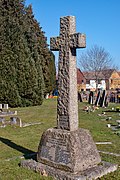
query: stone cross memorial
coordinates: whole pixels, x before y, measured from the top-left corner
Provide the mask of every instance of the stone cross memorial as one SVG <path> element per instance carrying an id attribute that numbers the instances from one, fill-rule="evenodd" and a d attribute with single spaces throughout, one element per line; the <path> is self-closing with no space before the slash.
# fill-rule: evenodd
<path id="1" fill-rule="evenodd" d="M 78 106 L 77 99 L 78 101 L 77 92 L 77 83 L 76 62 L 76 49 L 79 48 L 84 48 L 86 45 L 85 39 L 85 35 L 80 33 L 76 33 L 76 29 L 75 18 L 74 16 L 70 16 L 68 17 L 64 17 L 60 19 L 60 35 L 59 37 L 51 38 L 50 42 L 50 46 L 51 50 L 58 51 L 59 49 L 59 60 L 58 81 L 58 90 L 59 98 L 58 96 L 57 115 L 57 120 L 58 124 L 57 127 L 59 128 L 68 130 L 73 131 L 78 129 Z"/>
<path id="2" fill-rule="evenodd" d="M 101 161 L 100 157 L 97 151 L 94 143 L 90 136 L 88 130 L 78 129 L 78 108 L 77 85 L 77 80 L 76 57 L 76 48 L 84 48 L 86 45 L 86 38 L 84 34 L 76 33 L 75 16 L 69 16 L 60 18 L 60 36 L 51 38 L 50 42 L 50 46 L 51 50 L 59 50 L 59 59 L 58 82 L 58 93 L 57 116 L 57 128 L 48 129 L 43 135 L 41 141 L 43 144 L 40 143 L 38 154 L 38 161 L 52 166 L 62 170 L 66 169 L 71 172 L 75 172 L 82 171 L 92 165 L 95 165 Z"/>
<path id="3" fill-rule="evenodd" d="M 78 106 L 77 83 L 76 55 L 76 48 L 84 48 L 86 45 L 86 36 L 80 33 L 76 33 L 75 17 L 73 16 L 60 17 L 60 33 L 59 37 L 54 37 L 50 39 L 50 48 L 55 51 L 59 51 L 59 59 L 58 82 L 58 92 L 57 115 L 57 128 L 51 128 L 45 131 L 42 136 L 40 142 L 38 149 L 37 158 L 36 169 L 40 171 L 43 169 L 46 174 L 52 176 L 56 179 L 80 180 L 93 178 L 100 177 L 102 171 L 102 175 L 107 173 L 102 165 L 100 171 L 98 165 L 101 161 L 101 159 L 98 152 L 95 144 L 88 130 L 78 128 Z M 108 163 L 106 166 L 108 172 L 110 171 Z M 112 171 L 116 170 L 113 167 Z M 35 169 L 35 162 L 34 167 Z"/>

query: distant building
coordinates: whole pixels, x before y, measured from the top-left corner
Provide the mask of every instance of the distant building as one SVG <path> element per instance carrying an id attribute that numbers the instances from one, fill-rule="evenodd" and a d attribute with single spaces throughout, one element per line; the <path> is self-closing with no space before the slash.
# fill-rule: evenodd
<path id="1" fill-rule="evenodd" d="M 112 89 L 117 90 L 115 89 L 120 89 L 120 72 L 114 70 L 111 74 L 108 81 L 107 88 L 107 89 L 111 89 L 112 91 Z"/>
<path id="2" fill-rule="evenodd" d="M 101 90 L 120 90 L 120 72 L 115 70 L 116 69 L 106 69 L 108 70 L 104 70 L 98 73 L 99 74 L 97 78 L 98 78 L 98 89 Z M 95 91 L 96 89 L 96 80 L 95 73 L 93 72 L 83 72 L 79 69 L 77 67 L 77 81 L 78 91 Z"/>
<path id="3" fill-rule="evenodd" d="M 95 91 L 96 89 L 96 80 L 95 73 L 93 72 L 83 72 L 84 76 L 86 79 L 86 90 L 89 91 Z M 106 88 L 106 83 L 104 75 L 101 73 L 99 73 L 98 82 L 98 89 L 101 90 L 105 90 Z"/>
<path id="4" fill-rule="evenodd" d="M 108 70 L 104 70 L 100 72 L 99 71 L 98 82 L 98 89 L 101 90 L 119 90 L 120 92 L 120 72 L 113 69 L 106 69 Z M 95 73 L 93 72 L 82 72 L 78 67 L 77 69 L 77 85 L 78 91 L 95 91 L 96 89 L 96 80 Z M 58 82 L 58 75 L 56 75 L 56 88 L 57 90 Z"/>
<path id="5" fill-rule="evenodd" d="M 81 70 L 77 68 L 77 83 L 78 91 L 86 91 L 86 79 L 84 75 L 81 71 Z"/>

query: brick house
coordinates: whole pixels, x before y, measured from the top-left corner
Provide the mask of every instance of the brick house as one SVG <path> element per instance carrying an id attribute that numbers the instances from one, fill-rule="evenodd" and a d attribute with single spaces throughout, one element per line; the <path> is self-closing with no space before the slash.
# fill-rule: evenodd
<path id="1" fill-rule="evenodd" d="M 96 89 L 96 80 L 95 73 L 93 72 L 83 72 L 84 75 L 86 79 L 86 90 L 89 91 L 95 91 Z M 106 88 L 105 78 L 104 77 L 102 73 L 99 73 L 98 84 L 98 89 L 100 89 L 105 90 Z"/>
<path id="2" fill-rule="evenodd" d="M 77 85 L 78 91 L 86 91 L 86 79 L 84 75 L 81 71 L 81 70 L 77 68 Z"/>
<path id="3" fill-rule="evenodd" d="M 98 82 L 98 89 L 107 90 L 116 90 L 114 89 L 120 88 L 120 73 L 113 69 L 106 69 L 108 70 L 104 70 L 100 72 L 99 71 Z M 95 73 L 93 72 L 83 72 L 83 74 L 86 79 L 86 90 L 88 90 L 95 91 L 96 89 L 96 82 Z"/>
<path id="4" fill-rule="evenodd" d="M 109 78 L 108 83 L 107 89 L 111 89 L 112 91 L 112 89 L 117 90 L 115 89 L 120 89 L 120 72 L 114 70 L 111 74 Z M 106 83 L 107 85 L 107 82 Z"/>

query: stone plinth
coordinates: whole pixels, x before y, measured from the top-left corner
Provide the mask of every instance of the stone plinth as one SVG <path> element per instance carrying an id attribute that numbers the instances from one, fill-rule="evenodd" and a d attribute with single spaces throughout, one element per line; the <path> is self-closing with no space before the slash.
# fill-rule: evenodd
<path id="1" fill-rule="evenodd" d="M 50 176 L 54 177 L 55 180 L 94 180 L 103 176 L 104 175 L 109 174 L 107 173 L 113 172 L 117 169 L 117 165 L 116 164 L 112 164 L 107 162 L 102 162 L 98 165 L 90 168 L 84 171 L 76 173 L 72 173 L 65 171 L 60 170 L 50 166 L 37 162 L 33 160 L 23 160 L 21 163 L 22 167 L 27 168 L 39 173 L 44 176 Z"/>
<path id="2" fill-rule="evenodd" d="M 75 131 L 68 131 L 59 129 L 51 128 L 44 132 L 43 134 L 39 145 L 38 152 L 37 160 L 42 163 L 54 167 L 58 169 L 67 171 L 72 172 L 77 172 L 85 170 L 100 163 L 101 159 L 98 152 L 95 144 L 88 130 L 83 129 L 79 129 Z"/>

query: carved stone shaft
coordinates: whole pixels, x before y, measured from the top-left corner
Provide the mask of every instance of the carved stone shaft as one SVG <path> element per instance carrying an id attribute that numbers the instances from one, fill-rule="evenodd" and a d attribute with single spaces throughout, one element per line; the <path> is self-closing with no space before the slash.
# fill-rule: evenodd
<path id="1" fill-rule="evenodd" d="M 77 82 L 76 61 L 76 48 L 81 48 L 85 47 L 86 43 L 85 42 L 85 36 L 84 34 L 76 33 L 76 28 L 75 17 L 73 16 L 66 16 L 68 17 L 64 17 L 60 18 L 60 36 L 55 38 L 56 37 L 51 38 L 50 41 L 50 46 L 51 50 L 55 50 L 55 51 L 59 50 L 59 59 L 58 80 L 58 94 L 57 115 L 57 126 L 58 128 L 73 131 L 78 129 L 78 113 L 77 92 Z"/>

